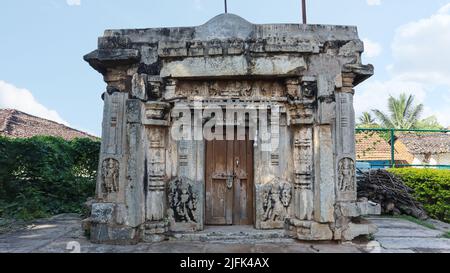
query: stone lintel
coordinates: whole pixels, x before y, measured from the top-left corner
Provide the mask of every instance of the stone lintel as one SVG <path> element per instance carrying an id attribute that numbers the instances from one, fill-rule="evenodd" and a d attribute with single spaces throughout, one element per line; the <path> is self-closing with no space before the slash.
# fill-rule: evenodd
<path id="1" fill-rule="evenodd" d="M 162 120 L 146 119 L 142 122 L 143 125 L 150 126 L 155 126 L 168 127 L 170 125 L 169 122 L 169 121 Z"/>
<path id="2" fill-rule="evenodd" d="M 84 56 L 84 60 L 90 64 L 94 69 L 103 74 L 105 74 L 107 68 L 115 67 L 123 65 L 128 65 L 136 63 L 140 61 L 140 54 L 139 50 L 135 49 L 98 49 Z"/>
<path id="3" fill-rule="evenodd" d="M 275 57 L 249 59 L 242 55 L 238 56 L 225 56 L 205 58 L 194 58 L 190 57 L 175 61 L 165 62 L 161 72 L 161 77 L 184 78 L 209 77 L 223 77 L 250 76 L 281 76 L 285 77 L 299 75 L 306 69 L 306 63 L 303 57 L 285 55 L 273 56 Z"/>
<path id="4" fill-rule="evenodd" d="M 354 74 L 354 77 L 353 86 L 357 86 L 358 85 L 369 78 L 374 75 L 374 66 L 370 64 L 366 65 L 358 64 L 348 64 L 344 66 L 344 68 L 343 72 L 349 72 Z"/>
<path id="5" fill-rule="evenodd" d="M 158 53 L 159 57 L 185 57 L 188 55 L 187 44 L 185 41 L 168 42 L 164 41 L 160 41 L 159 44 L 158 49 Z"/>
<path id="6" fill-rule="evenodd" d="M 98 38 L 98 48 L 101 49 L 122 49 L 126 48 L 127 49 L 132 48 L 132 42 L 130 38 L 126 36 L 107 36 L 103 37 Z"/>

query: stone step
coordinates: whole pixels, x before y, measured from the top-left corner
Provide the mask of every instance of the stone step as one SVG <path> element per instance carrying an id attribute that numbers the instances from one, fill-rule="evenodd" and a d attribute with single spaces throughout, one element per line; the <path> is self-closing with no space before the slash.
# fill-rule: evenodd
<path id="1" fill-rule="evenodd" d="M 284 230 L 260 230 L 244 228 L 245 229 L 236 228 L 232 228 L 226 227 L 222 229 L 215 228 L 197 232 L 187 233 L 173 233 L 169 236 L 169 240 L 188 241 L 218 242 L 253 242 L 251 241 L 260 242 L 291 242 L 294 240 L 287 237 Z"/>

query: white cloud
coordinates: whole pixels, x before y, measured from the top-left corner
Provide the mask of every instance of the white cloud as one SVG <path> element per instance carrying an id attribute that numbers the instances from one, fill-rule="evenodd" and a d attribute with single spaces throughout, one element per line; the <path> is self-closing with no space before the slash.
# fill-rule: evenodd
<path id="1" fill-rule="evenodd" d="M 406 80 L 412 80 L 435 85 L 440 84 L 446 85 L 450 87 L 450 54 L 447 53 L 450 46 L 450 3 L 443 7 L 435 14 L 428 18 L 409 23 L 397 29 L 395 37 L 392 46 L 392 50 L 395 62 L 392 67 L 391 72 Z"/>
<path id="2" fill-rule="evenodd" d="M 367 38 L 365 38 L 364 40 L 363 38 L 364 46 L 365 49 L 364 54 L 369 58 L 374 58 L 380 55 L 382 51 L 382 47 L 380 43 L 374 42 Z"/>
<path id="3" fill-rule="evenodd" d="M 400 79 L 394 78 L 387 81 L 370 81 L 361 85 L 355 95 L 355 101 L 356 115 L 359 116 L 363 112 L 369 112 L 374 109 L 378 109 L 383 111 L 387 111 L 387 100 L 390 95 L 397 97 L 402 93 L 405 93 L 415 95 L 415 103 L 423 103 L 426 98 L 426 90 L 424 85 L 420 83 L 404 81 Z"/>
<path id="4" fill-rule="evenodd" d="M 66 0 L 67 5 L 72 6 L 80 6 L 81 4 L 81 0 Z"/>
<path id="5" fill-rule="evenodd" d="M 381 0 L 366 0 L 367 4 L 370 6 L 377 6 L 381 5 Z"/>
<path id="6" fill-rule="evenodd" d="M 445 127 L 446 127 L 450 126 L 450 116 L 448 113 L 448 109 L 436 109 L 426 105 L 425 104 L 423 117 L 435 116 L 439 122 L 439 123 Z"/>
<path id="7" fill-rule="evenodd" d="M 35 116 L 55 121 L 56 122 L 68 125 L 68 123 L 60 117 L 60 116 L 56 111 L 48 109 L 37 101 L 29 90 L 17 87 L 4 81 L 0 80 L 0 108 L 10 108 L 19 110 Z"/>
<path id="8" fill-rule="evenodd" d="M 355 103 L 357 114 L 373 109 L 386 110 L 387 99 L 389 95 L 397 96 L 401 93 L 409 93 L 416 96 L 416 103 L 424 103 L 425 105 L 424 117 L 434 115 L 438 118 L 439 122 L 446 126 L 450 125 L 450 108 L 425 103 L 432 100 L 430 96 L 441 96 L 440 100 L 444 101 L 450 97 L 450 55 L 447 51 L 450 47 L 450 2 L 429 17 L 403 25 L 397 29 L 391 47 L 394 62 L 386 67 L 391 77 L 388 81 L 372 81 L 362 84 L 355 96 Z M 366 49 L 370 47 L 370 43 L 366 43 Z"/>

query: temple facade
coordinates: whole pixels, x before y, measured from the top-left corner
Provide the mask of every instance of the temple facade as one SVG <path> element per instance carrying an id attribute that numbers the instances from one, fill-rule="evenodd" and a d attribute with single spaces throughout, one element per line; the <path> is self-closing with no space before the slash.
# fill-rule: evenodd
<path id="1" fill-rule="evenodd" d="M 355 171 L 355 117 L 353 105 L 354 87 L 373 75 L 373 65 L 362 65 L 363 44 L 358 36 L 356 27 L 320 25 L 276 24 L 255 25 L 233 14 L 223 14 L 198 27 L 109 30 L 99 40 L 98 49 L 83 58 L 104 77 L 107 87 L 102 97 L 104 102 L 102 141 L 95 201 L 92 205 L 90 217 L 83 222 L 93 242 L 122 244 L 160 241 L 175 233 L 202 231 L 209 225 L 250 225 L 257 229 L 285 229 L 287 235 L 302 240 L 336 240 L 345 241 L 374 232 L 376 228 L 364 220 L 361 215 L 378 213 L 380 206 L 357 198 Z"/>

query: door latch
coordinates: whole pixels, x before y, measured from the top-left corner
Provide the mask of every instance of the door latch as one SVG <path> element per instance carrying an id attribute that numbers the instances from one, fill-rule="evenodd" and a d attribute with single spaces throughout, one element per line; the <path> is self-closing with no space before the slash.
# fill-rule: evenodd
<path id="1" fill-rule="evenodd" d="M 227 178 L 227 182 L 226 180 L 227 187 L 228 189 L 232 189 L 233 188 L 233 184 L 235 176 L 234 174 L 232 175 L 228 175 Z"/>

